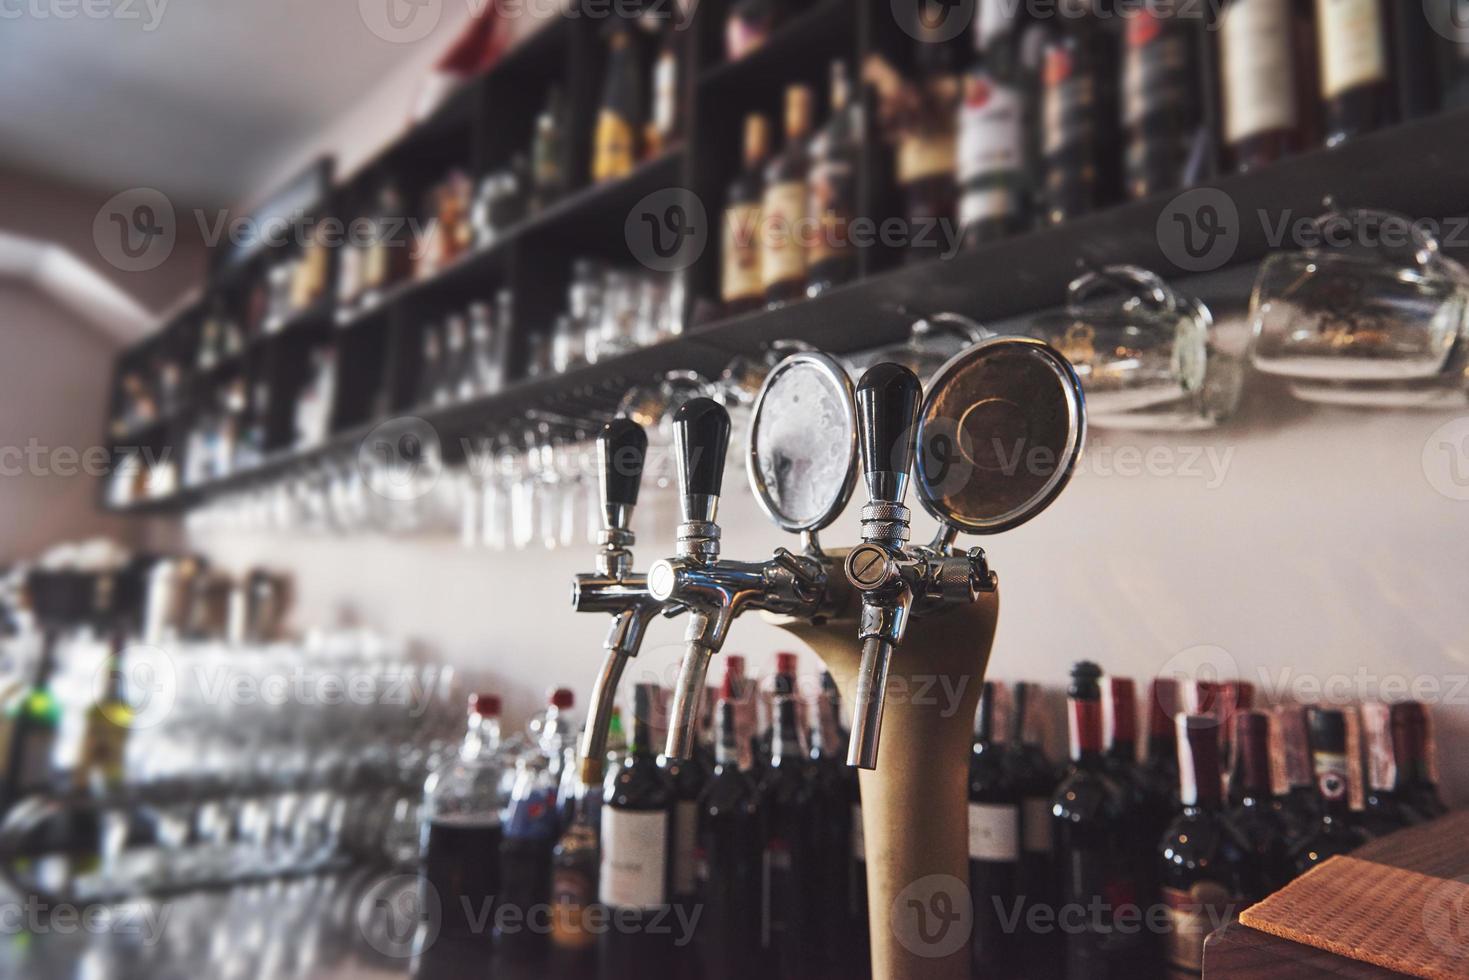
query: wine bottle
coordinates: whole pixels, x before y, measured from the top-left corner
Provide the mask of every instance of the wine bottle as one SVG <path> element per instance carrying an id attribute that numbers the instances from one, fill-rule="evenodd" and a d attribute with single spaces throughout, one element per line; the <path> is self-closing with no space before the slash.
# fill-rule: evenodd
<path id="1" fill-rule="evenodd" d="M 1358 825 L 1370 836 L 1383 836 L 1426 819 L 1400 800 L 1394 792 L 1397 766 L 1391 726 L 1391 706 L 1380 701 L 1361 705 L 1366 757 L 1366 785 L 1363 810 Z"/>
<path id="2" fill-rule="evenodd" d="M 1201 115 L 1201 103 L 1197 75 L 1197 24 L 1191 19 L 1177 16 L 1171 4 L 1154 1 L 1138 9 L 1126 21 L 1123 69 L 1122 118 L 1126 136 L 1125 182 L 1129 198 L 1138 199 L 1184 186 L 1201 175 L 1192 163 Z"/>
<path id="3" fill-rule="evenodd" d="M 1003 926 L 1014 910 L 1020 849 L 1020 792 L 1004 760 L 1002 747 L 994 740 L 996 685 L 987 681 L 983 687 L 977 713 L 976 730 L 969 767 L 968 807 L 970 892 L 974 914 L 974 930 L 971 948 L 973 970 L 977 976 L 987 972 L 1006 975 L 1016 970 L 1015 936 Z"/>
<path id="4" fill-rule="evenodd" d="M 770 757 L 760 785 L 759 806 L 763 817 L 762 894 L 762 947 L 767 951 L 774 974 L 789 980 L 803 980 L 814 971 L 814 909 L 821 899 L 813 871 L 812 787 L 807 756 L 802 747 L 792 675 L 782 670 L 775 676 L 774 720 Z"/>
<path id="5" fill-rule="evenodd" d="M 1347 761 L 1347 726 L 1344 714 L 1339 710 L 1311 707 L 1306 712 L 1312 770 L 1316 781 L 1318 817 L 1315 823 L 1292 848 L 1291 857 L 1296 873 L 1305 873 L 1331 857 L 1349 853 L 1364 841 L 1360 832 L 1351 825 L 1349 772 Z"/>
<path id="6" fill-rule="evenodd" d="M 453 938 L 477 937 L 488 943 L 494 918 L 494 902 L 502 892 L 499 857 L 502 838 L 501 807 L 502 766 L 498 751 L 498 696 L 481 694 L 471 697 L 468 728 L 457 756 L 428 776 L 422 810 L 421 887 L 426 892 L 419 907 L 442 909 L 441 934 Z"/>
<path id="7" fill-rule="evenodd" d="M 1311 753 L 1307 738 L 1304 709 L 1296 704 L 1275 706 L 1272 746 L 1272 772 L 1278 771 L 1281 786 L 1277 790 L 1281 804 L 1281 810 L 1291 834 L 1292 842 L 1298 840 L 1314 829 L 1319 813 L 1318 796 L 1312 772 Z"/>
<path id="8" fill-rule="evenodd" d="M 607 774 L 601 811 L 601 864 L 599 872 L 599 899 L 620 924 L 601 936 L 599 964 L 603 977 L 630 978 L 664 974 L 671 970 L 672 937 L 666 928 L 652 929 L 669 918 L 670 878 L 670 839 L 675 793 L 670 775 L 660 766 L 652 742 L 651 724 L 658 698 L 657 685 L 639 684 L 634 687 L 633 736 L 620 767 Z"/>
<path id="9" fill-rule="evenodd" d="M 761 209 L 762 240 L 761 257 L 761 281 L 766 302 L 774 306 L 804 295 L 806 280 L 806 253 L 809 157 L 807 144 L 812 122 L 812 92 L 802 84 L 787 88 L 785 110 L 785 143 L 781 152 L 767 165 Z"/>
<path id="10" fill-rule="evenodd" d="M 1428 0 L 1424 8 L 1429 12 L 1430 22 L 1436 29 L 1432 39 L 1435 57 L 1434 64 L 1439 109 L 1452 110 L 1469 105 L 1469 25 L 1462 16 L 1455 16 L 1454 0 Z"/>
<path id="11" fill-rule="evenodd" d="M 1274 799 L 1270 759 L 1270 716 L 1262 712 L 1246 711 L 1235 716 L 1234 760 L 1229 780 L 1229 818 L 1246 843 L 1251 857 L 1252 881 L 1246 893 L 1251 899 L 1261 899 L 1285 885 L 1293 875 L 1289 855 L 1289 831 L 1279 802 Z"/>
<path id="12" fill-rule="evenodd" d="M 578 791 L 571 821 L 553 850 L 551 866 L 551 941 L 562 960 L 580 967 L 583 973 L 588 972 L 595 955 L 596 939 L 592 910 L 598 900 L 598 879 L 600 851 L 588 786 L 581 786 Z"/>
<path id="13" fill-rule="evenodd" d="M 1016 884 L 1017 899 L 1029 907 L 1055 908 L 1058 902 L 1057 877 L 1054 869 L 1051 803 L 1057 784 L 1051 764 L 1045 755 L 1034 732 L 1035 720 L 1040 714 L 1040 691 L 1035 684 L 1020 682 L 1013 687 L 1011 726 L 1002 756 L 1020 799 L 1021 851 Z M 1059 951 L 1057 945 L 1038 933 L 1022 933 L 1020 954 L 1026 975 L 1048 975 L 1053 972 Z"/>
<path id="14" fill-rule="evenodd" d="M 1114 156 L 1120 152 L 1116 133 L 1115 84 L 1115 49 L 1090 0 L 1065 0 L 1070 9 L 1065 15 L 1048 21 L 1042 46 L 1041 121 L 1041 165 L 1045 222 L 1059 224 L 1111 203 L 1116 176 Z"/>
<path id="15" fill-rule="evenodd" d="M 659 756 L 659 763 L 669 776 L 674 792 L 670 857 L 671 865 L 670 877 L 673 901 L 692 908 L 697 901 L 697 863 L 696 856 L 698 825 L 699 798 L 709 775 L 697 753 L 688 759 L 679 760 L 663 755 Z"/>
<path id="16" fill-rule="evenodd" d="M 1175 717 L 1182 707 L 1177 679 L 1155 678 L 1151 684 L 1148 708 L 1148 738 L 1146 756 L 1141 766 L 1141 771 L 1150 784 L 1152 792 L 1158 795 L 1166 794 L 1171 802 L 1175 802 L 1178 784 L 1177 750 Z"/>
<path id="17" fill-rule="evenodd" d="M 9 732 L 8 759 L 4 775 L 3 793 L 0 797 L 0 815 L 27 795 L 51 791 L 56 772 L 54 762 L 56 744 L 61 722 L 61 707 L 51 689 L 51 677 L 54 671 L 54 637 L 48 631 L 34 679 L 7 708 L 7 727 Z"/>
<path id="18" fill-rule="evenodd" d="M 807 271 L 807 295 L 813 297 L 850 280 L 856 273 L 856 254 L 850 238 L 850 223 L 857 211 L 857 176 L 863 133 L 861 107 L 853 101 L 845 62 L 835 61 L 831 64 L 829 113 L 827 122 L 812 141 L 807 212 L 812 222 L 812 235 L 806 257 Z"/>
<path id="19" fill-rule="evenodd" d="M 1167 829 L 1158 848 L 1163 895 L 1169 913 L 1168 964 L 1174 976 L 1197 976 L 1202 973 L 1204 941 L 1211 932 L 1231 921 L 1246 904 L 1249 881 L 1249 846 L 1224 814 L 1217 723 L 1208 716 L 1180 715 L 1177 720 L 1182 811 Z"/>
<path id="20" fill-rule="evenodd" d="M 638 158 L 637 145 L 642 126 L 644 96 L 642 72 L 631 25 L 619 16 L 610 21 L 607 66 L 595 132 L 592 168 L 592 178 L 597 183 L 624 177 L 632 171 Z"/>
<path id="21" fill-rule="evenodd" d="M 564 122 L 559 88 L 552 88 L 536 120 L 531 157 L 532 193 L 530 207 L 534 210 L 542 209 L 551 203 L 565 191 L 565 162 L 563 156 Z"/>
<path id="22" fill-rule="evenodd" d="M 974 57 L 963 83 L 963 98 L 959 111 L 956 171 L 960 190 L 959 219 L 966 249 L 1023 231 L 1030 221 L 1031 199 L 1028 174 L 1028 137 L 1030 80 L 1026 76 L 1021 50 L 1026 24 L 1017 7 L 993 0 L 986 0 L 978 6 L 974 29 Z"/>
<path id="23" fill-rule="evenodd" d="M 552 854 L 557 842 L 558 824 L 556 803 L 557 782 L 543 757 L 528 752 L 520 757 L 510 804 L 506 811 L 498 858 L 500 863 L 501 893 L 498 897 L 501 912 L 496 918 L 494 934 L 499 947 L 508 955 L 524 957 L 540 952 L 546 944 L 547 934 L 534 927 L 541 910 L 551 906 Z"/>
<path id="24" fill-rule="evenodd" d="M 761 941 L 762 846 L 757 787 L 739 764 L 742 750 L 734 679 L 728 671 L 715 709 L 716 765 L 700 796 L 697 861 L 700 901 L 707 917 L 700 931 L 700 959 L 707 980 L 741 980 L 758 966 Z"/>
<path id="25" fill-rule="evenodd" d="M 1421 702 L 1409 701 L 1394 704 L 1391 709 L 1392 742 L 1396 765 L 1394 792 L 1405 804 L 1428 819 L 1439 817 L 1449 812 L 1439 796 L 1433 773 L 1434 760 L 1432 726 L 1426 707 Z"/>
<path id="26" fill-rule="evenodd" d="M 902 123 L 896 163 L 896 177 L 902 195 L 909 240 L 905 260 L 911 262 L 940 256 L 947 250 L 957 216 L 958 188 L 956 181 L 958 112 L 963 95 L 961 61 L 964 57 L 955 41 L 946 40 L 938 32 L 942 26 L 920 17 L 916 25 L 918 40 L 914 57 L 916 98 Z"/>
<path id="27" fill-rule="evenodd" d="M 724 314 L 731 316 L 757 309 L 763 301 L 761 246 L 762 228 L 761 208 L 764 192 L 764 171 L 769 153 L 769 123 L 761 114 L 751 114 L 745 118 L 743 168 L 727 190 L 723 226 L 721 293 Z"/>
<path id="28" fill-rule="evenodd" d="M 845 747 L 840 728 L 840 706 L 834 683 L 827 685 L 830 674 L 824 674 L 822 691 L 816 705 L 816 717 L 811 728 L 809 756 L 812 797 L 810 818 L 814 827 L 812 864 L 819 900 L 816 910 L 815 948 L 822 954 L 821 972 L 835 976 L 847 973 L 861 965 L 851 957 L 848 917 L 850 905 L 848 864 L 851 851 L 850 767 L 845 764 Z"/>
<path id="29" fill-rule="evenodd" d="M 1222 95 L 1222 140 L 1229 152 L 1234 170 L 1250 172 L 1309 147 L 1314 140 L 1316 106 L 1315 83 L 1315 42 L 1310 0 L 1226 0 L 1220 11 L 1218 32 L 1220 83 Z"/>
<path id="30" fill-rule="evenodd" d="M 1125 960 L 1137 955 L 1141 943 L 1138 934 L 1127 937 L 1113 926 L 1118 914 L 1127 911 L 1137 915 L 1131 856 L 1125 847 L 1126 815 L 1122 791 L 1106 773 L 1102 750 L 1101 670 L 1094 664 L 1083 660 L 1074 666 L 1068 696 L 1071 764 L 1051 803 L 1057 860 L 1060 870 L 1063 905 L 1089 910 L 1080 927 L 1067 933 L 1065 940 L 1065 975 L 1073 980 L 1119 976 Z"/>
<path id="31" fill-rule="evenodd" d="M 1316 0 L 1316 21 L 1320 63 L 1320 91 L 1325 117 L 1325 145 L 1332 146 L 1390 124 L 1396 120 L 1395 90 L 1390 56 L 1389 5 L 1382 0 Z"/>
<path id="32" fill-rule="evenodd" d="M 123 667 L 125 636 L 120 630 L 114 632 L 105 666 L 107 678 L 102 697 L 96 700 L 88 710 L 82 738 L 80 759 L 75 770 L 74 784 L 77 789 L 101 797 L 114 793 L 124 785 L 128 737 L 132 726 L 133 710 L 126 697 L 125 687 L 126 677 Z"/>
<path id="33" fill-rule="evenodd" d="M 1172 794 L 1157 792 L 1151 781 L 1142 774 L 1137 759 L 1137 719 L 1136 686 L 1131 678 L 1110 677 L 1103 679 L 1104 769 L 1119 788 L 1123 807 L 1132 830 L 1124 839 L 1124 845 L 1132 855 L 1132 863 L 1138 870 L 1136 877 L 1136 898 L 1143 907 L 1152 907 L 1159 896 L 1160 883 L 1156 874 L 1155 852 L 1157 843 L 1175 814 Z"/>

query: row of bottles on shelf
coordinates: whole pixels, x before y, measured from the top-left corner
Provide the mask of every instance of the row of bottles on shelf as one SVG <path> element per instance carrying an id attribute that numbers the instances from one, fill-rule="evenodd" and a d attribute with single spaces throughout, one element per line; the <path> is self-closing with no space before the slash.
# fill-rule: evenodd
<path id="1" fill-rule="evenodd" d="M 796 656 L 782 653 L 768 693 L 746 676 L 743 658 L 730 654 L 722 688 L 708 691 L 699 751 L 682 764 L 658 753 L 667 695 L 655 684 L 634 687 L 632 740 L 615 714 L 604 783 L 582 789 L 570 727 L 560 725 L 570 694 L 558 691 L 531 741 L 540 752 L 505 753 L 478 698 L 464 751 L 427 783 L 420 887 L 433 889 L 449 936 L 493 940 L 509 955 L 582 957 L 616 976 L 633 963 L 655 964 L 680 976 L 735 977 L 761 968 L 791 979 L 862 968 L 866 956 L 865 850 L 856 773 L 847 767 L 839 698 L 828 674 L 811 701 L 799 690 Z M 1251 685 L 1156 681 L 1141 718 L 1133 682 L 1079 663 L 1069 693 L 1070 761 L 1057 767 L 1043 749 L 1045 694 L 1033 684 L 985 684 L 969 768 L 968 821 L 975 975 L 1034 976 L 1198 975 L 1205 935 L 1288 880 L 1365 839 L 1440 816 L 1427 712 L 1418 702 L 1339 708 L 1286 706 L 1254 711 Z M 642 925 L 697 907 L 701 913 L 687 930 L 596 929 L 602 914 Z M 1085 927 L 1058 938 L 1045 928 L 1071 907 L 1086 910 Z M 547 929 L 528 928 L 531 908 L 546 909 Z"/>

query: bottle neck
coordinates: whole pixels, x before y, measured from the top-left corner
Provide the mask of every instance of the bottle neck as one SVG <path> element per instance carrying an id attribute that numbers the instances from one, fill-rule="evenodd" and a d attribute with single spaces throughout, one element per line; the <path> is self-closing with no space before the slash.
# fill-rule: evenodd
<path id="1" fill-rule="evenodd" d="M 975 735 L 975 744 L 979 746 L 987 746 L 993 741 L 994 731 L 994 693 L 991 685 L 986 684 L 982 692 L 976 716 Z"/>
<path id="2" fill-rule="evenodd" d="M 1251 736 L 1238 741 L 1236 759 L 1231 775 L 1231 797 L 1242 802 L 1266 800 L 1271 796 L 1272 785 L 1268 744 L 1262 739 Z"/>
<path id="3" fill-rule="evenodd" d="M 715 764 L 722 767 L 729 766 L 738 767 L 740 760 L 739 731 L 734 703 L 729 700 L 722 700 L 717 703 L 715 714 Z"/>
<path id="4" fill-rule="evenodd" d="M 1215 728 L 1204 718 L 1196 716 L 1181 716 L 1178 720 L 1178 751 L 1180 800 L 1184 807 L 1200 810 L 1216 810 L 1222 805 L 1222 784 L 1219 745 Z"/>
<path id="5" fill-rule="evenodd" d="M 461 758 L 471 759 L 494 754 L 501 746 L 501 731 L 499 718 L 494 716 L 470 714 L 467 731 L 461 749 Z"/>
<path id="6" fill-rule="evenodd" d="M 785 759 L 798 757 L 801 753 L 801 749 L 797 718 L 797 708 L 793 696 L 781 694 L 776 697 L 774 706 L 775 722 L 773 726 L 771 755 L 773 763 L 778 765 Z"/>
<path id="7" fill-rule="evenodd" d="M 1402 710 L 1391 726 L 1391 748 L 1396 766 L 1393 789 L 1402 790 L 1434 783 L 1430 771 L 1426 720 L 1414 717 Z"/>
<path id="8" fill-rule="evenodd" d="M 1068 709 L 1071 759 L 1077 766 L 1085 768 L 1096 765 L 1101 760 L 1102 744 L 1102 729 L 1101 704 L 1099 699 L 1070 697 L 1068 701 Z"/>

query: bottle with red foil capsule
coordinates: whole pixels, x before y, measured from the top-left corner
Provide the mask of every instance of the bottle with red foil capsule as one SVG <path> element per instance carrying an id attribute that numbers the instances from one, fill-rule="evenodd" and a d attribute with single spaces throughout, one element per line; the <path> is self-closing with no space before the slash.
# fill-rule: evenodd
<path id="1" fill-rule="evenodd" d="M 1136 862 L 1126 843 L 1130 831 L 1123 790 L 1105 772 L 1102 735 L 1101 669 L 1084 660 L 1073 667 L 1068 703 L 1071 761 L 1069 771 L 1054 794 L 1051 807 L 1057 864 L 1060 870 L 1062 909 L 1084 909 L 1081 927 L 1067 932 L 1065 943 L 1065 975 L 1069 978 L 1108 978 L 1130 969 L 1144 970 L 1145 945 L 1138 930 L 1126 935 L 1115 926 L 1119 916 L 1140 916 Z"/>
<path id="2" fill-rule="evenodd" d="M 1254 685 L 1246 681 L 1229 681 L 1221 685 L 1219 703 L 1216 712 L 1220 722 L 1221 756 L 1227 766 L 1231 765 L 1235 757 L 1233 750 L 1233 740 L 1236 729 L 1234 719 L 1238 713 L 1252 709 L 1254 704 L 1255 690 Z"/>
<path id="3" fill-rule="evenodd" d="M 761 941 L 776 975 L 789 980 L 803 980 L 814 973 L 815 907 L 822 900 L 812 868 L 813 845 L 812 794 L 809 761 L 801 740 L 794 688 L 794 667 L 783 659 L 794 655 L 782 654 L 781 668 L 776 674 L 770 759 L 761 779 L 759 801 L 764 832 L 762 864 Z"/>
<path id="4" fill-rule="evenodd" d="M 691 911 L 698 903 L 696 849 L 699 815 L 699 798 L 709 776 L 701 754 L 697 751 L 690 759 L 678 760 L 660 754 L 658 764 L 668 774 L 674 793 L 669 857 L 672 902 Z M 660 716 L 667 723 L 666 704 Z M 655 737 L 661 741 L 664 735 L 656 733 Z"/>
<path id="5" fill-rule="evenodd" d="M 1044 221 L 1057 225 L 1111 203 L 1116 197 L 1119 145 L 1115 99 L 1116 39 L 1106 27 L 1090 0 L 1061 0 L 1062 15 L 1048 20 L 1042 48 L 1040 143 Z"/>
<path id="6" fill-rule="evenodd" d="M 1311 756 L 1305 725 L 1305 709 L 1298 705 L 1281 705 L 1274 708 L 1274 725 L 1272 729 L 1272 773 L 1279 777 L 1274 786 L 1293 841 L 1313 830 L 1319 814 L 1319 803 L 1312 771 Z"/>
<path id="7" fill-rule="evenodd" d="M 984 683 L 976 717 L 976 731 L 970 760 L 968 793 L 969 843 L 969 878 L 974 920 L 971 965 L 976 976 L 987 972 L 1006 976 L 1015 971 L 1015 931 L 1004 927 L 1005 917 L 1014 906 L 1016 877 L 1020 854 L 1020 794 L 1009 770 L 1004 766 L 1003 749 L 994 737 L 997 687 L 996 683 Z"/>
<path id="8" fill-rule="evenodd" d="M 762 879 L 761 872 L 762 843 L 757 788 L 740 764 L 741 754 L 748 754 L 748 741 L 742 745 L 735 671 L 728 668 L 715 709 L 715 767 L 699 799 L 700 819 L 696 857 L 700 902 L 705 910 L 705 921 L 699 932 L 699 956 L 707 980 L 741 980 L 759 966 Z"/>
<path id="9" fill-rule="evenodd" d="M 1426 708 L 1421 702 L 1410 701 L 1393 704 L 1391 711 L 1391 730 L 1397 768 L 1394 786 L 1395 795 L 1414 810 L 1429 820 L 1449 812 L 1439 796 L 1434 773 L 1434 759 L 1432 725 Z"/>
<path id="10" fill-rule="evenodd" d="M 1145 908 L 1156 902 L 1158 887 L 1153 857 L 1157 842 L 1168 826 L 1174 814 L 1172 793 L 1155 792 L 1152 782 L 1143 775 L 1137 760 L 1137 725 L 1138 711 L 1135 682 L 1129 678 L 1110 677 L 1103 680 L 1104 768 L 1122 790 L 1127 817 L 1134 830 L 1126 839 L 1126 845 L 1135 856 L 1138 869 L 1138 898 Z"/>
<path id="11" fill-rule="evenodd" d="M 1229 818 L 1248 846 L 1252 867 L 1252 882 L 1247 894 L 1254 899 L 1262 898 L 1286 884 L 1293 875 L 1289 858 L 1289 831 L 1279 802 L 1273 798 L 1270 753 L 1270 715 L 1251 710 L 1235 714 L 1234 760 L 1229 779 Z"/>
<path id="12" fill-rule="evenodd" d="M 1022 60 L 1022 39 L 1029 21 L 1022 11 L 997 0 L 986 0 L 977 6 L 974 28 L 975 55 L 964 78 L 958 125 L 957 180 L 960 188 L 959 217 L 966 249 L 1015 234 L 1029 226 L 1031 208 L 1029 132 L 1033 91 Z"/>
<path id="13" fill-rule="evenodd" d="M 1174 4 L 1152 0 L 1126 18 L 1123 61 L 1122 120 L 1126 136 L 1125 182 L 1129 198 L 1138 199 L 1190 184 L 1200 176 L 1195 150 L 1198 140 L 1201 116 L 1199 87 L 1197 83 L 1197 21 L 1174 13 Z"/>
<path id="14" fill-rule="evenodd" d="M 851 810 L 849 780 L 856 772 L 845 763 L 845 747 L 840 725 L 840 704 L 834 682 L 828 685 L 830 674 L 824 674 L 822 690 L 815 706 L 815 717 L 811 729 L 809 757 L 812 789 L 811 816 L 816 829 L 812 864 L 821 897 L 817 909 L 818 934 L 816 945 L 822 956 L 821 971 L 835 975 L 844 975 L 860 965 L 849 956 L 852 946 L 848 921 L 850 877 L 848 869 L 851 851 Z"/>
<path id="15" fill-rule="evenodd" d="M 1178 776 L 1175 716 L 1183 709 L 1178 681 L 1171 678 L 1156 678 L 1152 681 L 1148 704 L 1148 737 L 1146 755 L 1140 768 L 1150 782 L 1154 793 L 1165 794 L 1170 801 L 1170 810 L 1176 801 Z"/>
<path id="16" fill-rule="evenodd" d="M 1202 973 L 1204 941 L 1210 933 L 1232 920 L 1247 903 L 1250 880 L 1249 847 L 1225 815 L 1217 729 L 1212 718 L 1182 714 L 1177 718 L 1179 758 L 1181 811 L 1164 834 L 1158 850 L 1164 898 L 1169 914 L 1170 928 L 1167 937 L 1169 970 L 1172 976 L 1196 976 Z"/>
<path id="17" fill-rule="evenodd" d="M 1395 792 L 1397 766 L 1391 726 L 1391 705 L 1372 701 L 1361 706 L 1366 758 L 1366 788 L 1363 811 L 1359 821 L 1361 827 L 1372 836 L 1382 836 L 1423 821 L 1425 817 L 1399 798 Z"/>
<path id="18" fill-rule="evenodd" d="M 1055 908 L 1058 901 L 1058 884 L 1054 861 L 1051 803 L 1057 784 L 1055 772 L 1040 743 L 1038 720 L 1042 712 L 1040 688 L 1031 682 L 1018 682 L 1012 688 L 1010 727 L 1004 749 L 1003 760 L 1020 800 L 1021 850 L 1016 879 L 1016 897 L 1028 906 Z M 1054 973 L 1060 949 L 1048 936 L 1026 930 L 1020 936 L 1020 957 L 1026 975 L 1044 976 Z"/>
<path id="19" fill-rule="evenodd" d="M 835 754 L 841 764 L 843 800 L 848 814 L 848 848 L 846 866 L 847 884 L 845 890 L 847 901 L 846 913 L 847 929 L 844 940 L 850 962 L 859 974 L 867 969 L 869 961 L 869 938 L 865 842 L 859 781 L 857 768 L 844 765 L 850 734 L 847 729 L 838 729 L 839 746 Z M 830 701 L 836 723 L 841 724 L 840 696 L 834 677 L 828 672 L 823 672 L 821 680 L 824 698 Z"/>
<path id="20" fill-rule="evenodd" d="M 1312 828 L 1297 841 L 1292 849 L 1291 857 L 1296 873 L 1305 873 L 1331 857 L 1349 853 L 1364 841 L 1363 835 L 1352 825 L 1350 776 L 1348 763 L 1347 722 L 1342 711 L 1311 706 L 1306 712 L 1312 770 L 1316 781 L 1319 816 Z"/>

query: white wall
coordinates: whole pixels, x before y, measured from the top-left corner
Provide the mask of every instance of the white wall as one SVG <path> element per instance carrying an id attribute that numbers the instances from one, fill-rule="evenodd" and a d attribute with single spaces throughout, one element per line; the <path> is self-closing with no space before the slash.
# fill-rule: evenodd
<path id="1" fill-rule="evenodd" d="M 1303 410 L 1257 384 L 1237 425 L 1202 437 L 1158 438 L 1093 433 L 1083 471 L 1050 511 L 1028 525 L 984 543 L 1002 582 L 1002 611 L 991 676 L 1061 685 L 1071 661 L 1087 656 L 1116 673 L 1147 678 L 1183 662 L 1232 663 L 1265 694 L 1317 700 L 1323 683 L 1329 700 L 1406 696 L 1394 683 L 1430 685 L 1416 692 L 1435 705 L 1441 744 L 1456 748 L 1469 740 L 1469 612 L 1463 598 L 1469 504 L 1441 495 L 1424 471 L 1424 448 L 1435 430 L 1454 415 Z M 225 564 L 289 566 L 299 577 L 298 623 L 324 623 L 346 608 L 385 630 L 422 638 L 506 694 L 512 722 L 523 720 L 550 684 L 570 684 L 585 700 L 596 666 L 605 619 L 571 614 L 566 600 L 571 575 L 591 568 L 591 550 L 505 554 L 463 550 L 453 542 L 211 535 L 194 541 Z M 784 541 L 759 513 L 732 464 L 722 518 L 729 557 L 759 558 Z M 671 499 L 640 507 L 638 565 L 672 553 Z M 726 649 L 764 659 L 793 643 L 753 617 L 739 622 Z M 653 629 L 638 667 L 657 672 L 669 670 L 679 654 L 682 623 L 659 622 Z M 1157 448 L 1165 471 L 1131 475 L 1122 447 L 1144 452 Z M 1445 760 L 1447 792 L 1469 803 L 1469 772 Z M 828 536 L 833 543 L 855 540 L 857 500 Z M 1220 477 L 1195 449 L 1226 464 Z M 1432 470 L 1441 486 L 1448 475 L 1446 458 Z"/>

